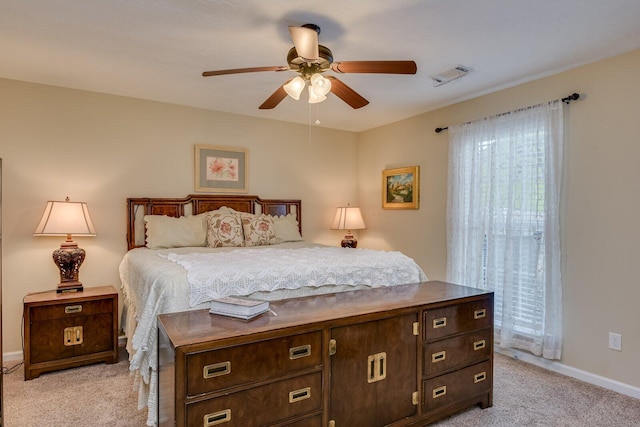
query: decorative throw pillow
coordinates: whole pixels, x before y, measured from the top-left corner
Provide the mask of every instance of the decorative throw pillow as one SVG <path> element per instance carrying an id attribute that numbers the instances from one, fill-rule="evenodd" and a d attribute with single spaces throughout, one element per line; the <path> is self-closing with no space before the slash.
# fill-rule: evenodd
<path id="1" fill-rule="evenodd" d="M 274 223 L 272 218 L 267 215 L 260 215 L 244 216 L 242 219 L 242 224 L 244 231 L 245 246 L 258 246 L 274 244 L 276 243 L 276 236 Z"/>
<path id="2" fill-rule="evenodd" d="M 274 223 L 277 242 L 278 243 L 300 241 L 304 240 L 303 239 L 300 233 L 297 220 L 293 214 L 289 214 L 285 216 L 276 216 L 272 217 Z"/>
<path id="3" fill-rule="evenodd" d="M 189 216 L 177 218 L 163 215 L 145 215 L 144 220 L 146 231 L 146 246 L 152 249 L 156 249 L 180 247 L 200 247 L 205 246 L 206 240 L 206 229 L 202 217 L 198 216 Z"/>
<path id="4" fill-rule="evenodd" d="M 237 247 L 244 246 L 243 228 L 239 216 L 232 213 L 215 213 L 208 216 L 207 227 L 207 247 Z"/>

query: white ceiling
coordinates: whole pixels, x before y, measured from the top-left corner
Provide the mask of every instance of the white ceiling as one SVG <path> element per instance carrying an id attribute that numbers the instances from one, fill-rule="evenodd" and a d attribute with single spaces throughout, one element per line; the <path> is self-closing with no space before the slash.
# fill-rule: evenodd
<path id="1" fill-rule="evenodd" d="M 0 77 L 134 97 L 304 124 L 320 121 L 322 127 L 361 131 L 413 116 L 466 99 L 640 48 L 640 0 L 234 0 L 1 0 L 0 5 Z M 263 72 L 202 78 L 202 71 L 232 68 L 286 65 L 286 54 L 292 45 L 287 26 L 314 23 L 321 27 L 320 43 L 332 49 L 335 61 L 413 59 L 418 65 L 417 75 L 343 74 L 339 78 L 371 102 L 363 108 L 355 111 L 333 95 L 319 105 L 287 98 L 273 110 L 258 110 L 258 106 L 293 74 L 289 72 Z M 436 88 L 429 76 L 459 65 L 470 66 L 474 71 L 463 78 Z"/>

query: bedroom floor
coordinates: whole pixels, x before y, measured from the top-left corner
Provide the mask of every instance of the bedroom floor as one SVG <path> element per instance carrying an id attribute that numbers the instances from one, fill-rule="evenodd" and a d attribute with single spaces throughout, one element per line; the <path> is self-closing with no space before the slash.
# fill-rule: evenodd
<path id="1" fill-rule="evenodd" d="M 134 379 L 129 374 L 127 352 L 120 348 L 119 355 L 119 363 L 110 365 L 101 363 L 78 368 L 44 374 L 35 379 L 24 381 L 24 372 L 22 367 L 14 372 L 4 376 L 4 425 L 8 427 L 25 427 L 42 426 L 61 427 L 74 426 L 83 427 L 93 426 L 142 427 L 146 426 L 146 412 L 137 410 L 137 395 L 133 387 Z M 12 367 L 17 362 L 5 362 L 5 367 Z"/>
<path id="2" fill-rule="evenodd" d="M 587 384 L 499 354 L 495 354 L 494 381 L 494 406 L 485 410 L 476 407 L 434 424 L 439 427 L 467 427 L 484 426 L 507 427 L 519 426 L 588 427 L 637 427 L 640 423 L 640 400 Z M 9 427 L 30 427 L 38 425 L 56 426 L 96 426 L 145 427 L 146 413 L 136 409 L 137 397 L 133 387 L 133 378 L 129 375 L 126 351 L 121 351 L 120 363 L 112 365 L 100 364 L 42 375 L 38 378 L 27 382 L 23 381 L 23 369 L 4 376 L 5 425 Z M 10 367 L 16 363 L 8 362 L 4 365 Z"/>
<path id="3" fill-rule="evenodd" d="M 640 399 L 636 399 L 565 376 L 498 353 L 494 353 L 494 406 L 484 410 L 476 407 L 434 424 L 439 427 L 468 427 L 475 426 L 510 427 L 636 427 L 640 426 Z"/>

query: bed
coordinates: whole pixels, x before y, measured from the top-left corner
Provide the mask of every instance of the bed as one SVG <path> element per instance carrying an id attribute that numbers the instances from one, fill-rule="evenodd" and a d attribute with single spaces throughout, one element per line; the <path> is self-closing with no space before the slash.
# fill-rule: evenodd
<path id="1" fill-rule="evenodd" d="M 127 339 L 130 369 L 137 380 L 139 409 L 148 408 L 147 425 L 154 426 L 157 422 L 157 315 L 165 313 L 208 308 L 212 299 L 229 295 L 244 295 L 270 300 L 371 287 L 389 286 L 426 281 L 428 277 L 414 261 L 399 252 L 331 247 L 307 242 L 302 237 L 302 208 L 300 200 L 268 199 L 247 195 L 190 195 L 183 198 L 128 198 L 127 203 L 127 251 L 119 266 L 124 306 L 122 323 Z"/>

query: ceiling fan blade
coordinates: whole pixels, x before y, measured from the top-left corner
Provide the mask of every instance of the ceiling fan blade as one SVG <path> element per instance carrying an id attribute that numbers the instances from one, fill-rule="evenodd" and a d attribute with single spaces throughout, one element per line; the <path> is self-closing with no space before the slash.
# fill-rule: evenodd
<path id="1" fill-rule="evenodd" d="M 212 71 L 206 71 L 201 74 L 205 77 L 212 76 L 245 73 L 255 72 L 272 71 L 285 71 L 289 70 L 289 67 L 283 66 L 270 66 L 268 67 L 258 67 L 248 68 L 232 69 Z"/>
<path id="2" fill-rule="evenodd" d="M 361 108 L 369 104 L 369 101 L 364 98 L 340 80 L 332 76 L 325 77 L 331 80 L 331 92 L 341 99 L 346 103 L 355 109 Z"/>
<path id="3" fill-rule="evenodd" d="M 316 60 L 319 58 L 318 37 L 318 33 L 315 29 L 303 27 L 288 26 L 290 34 L 296 50 L 299 57 L 309 60 Z"/>
<path id="4" fill-rule="evenodd" d="M 259 106 L 259 109 L 272 109 L 276 107 L 287 95 L 284 89 L 284 85 L 282 85 L 268 98 Z M 284 83 L 287 84 L 290 80 Z"/>
<path id="5" fill-rule="evenodd" d="M 334 72 L 343 73 L 372 73 L 395 74 L 416 74 L 417 66 L 414 61 L 343 61 L 341 62 L 335 62 L 331 64 L 331 68 Z"/>

